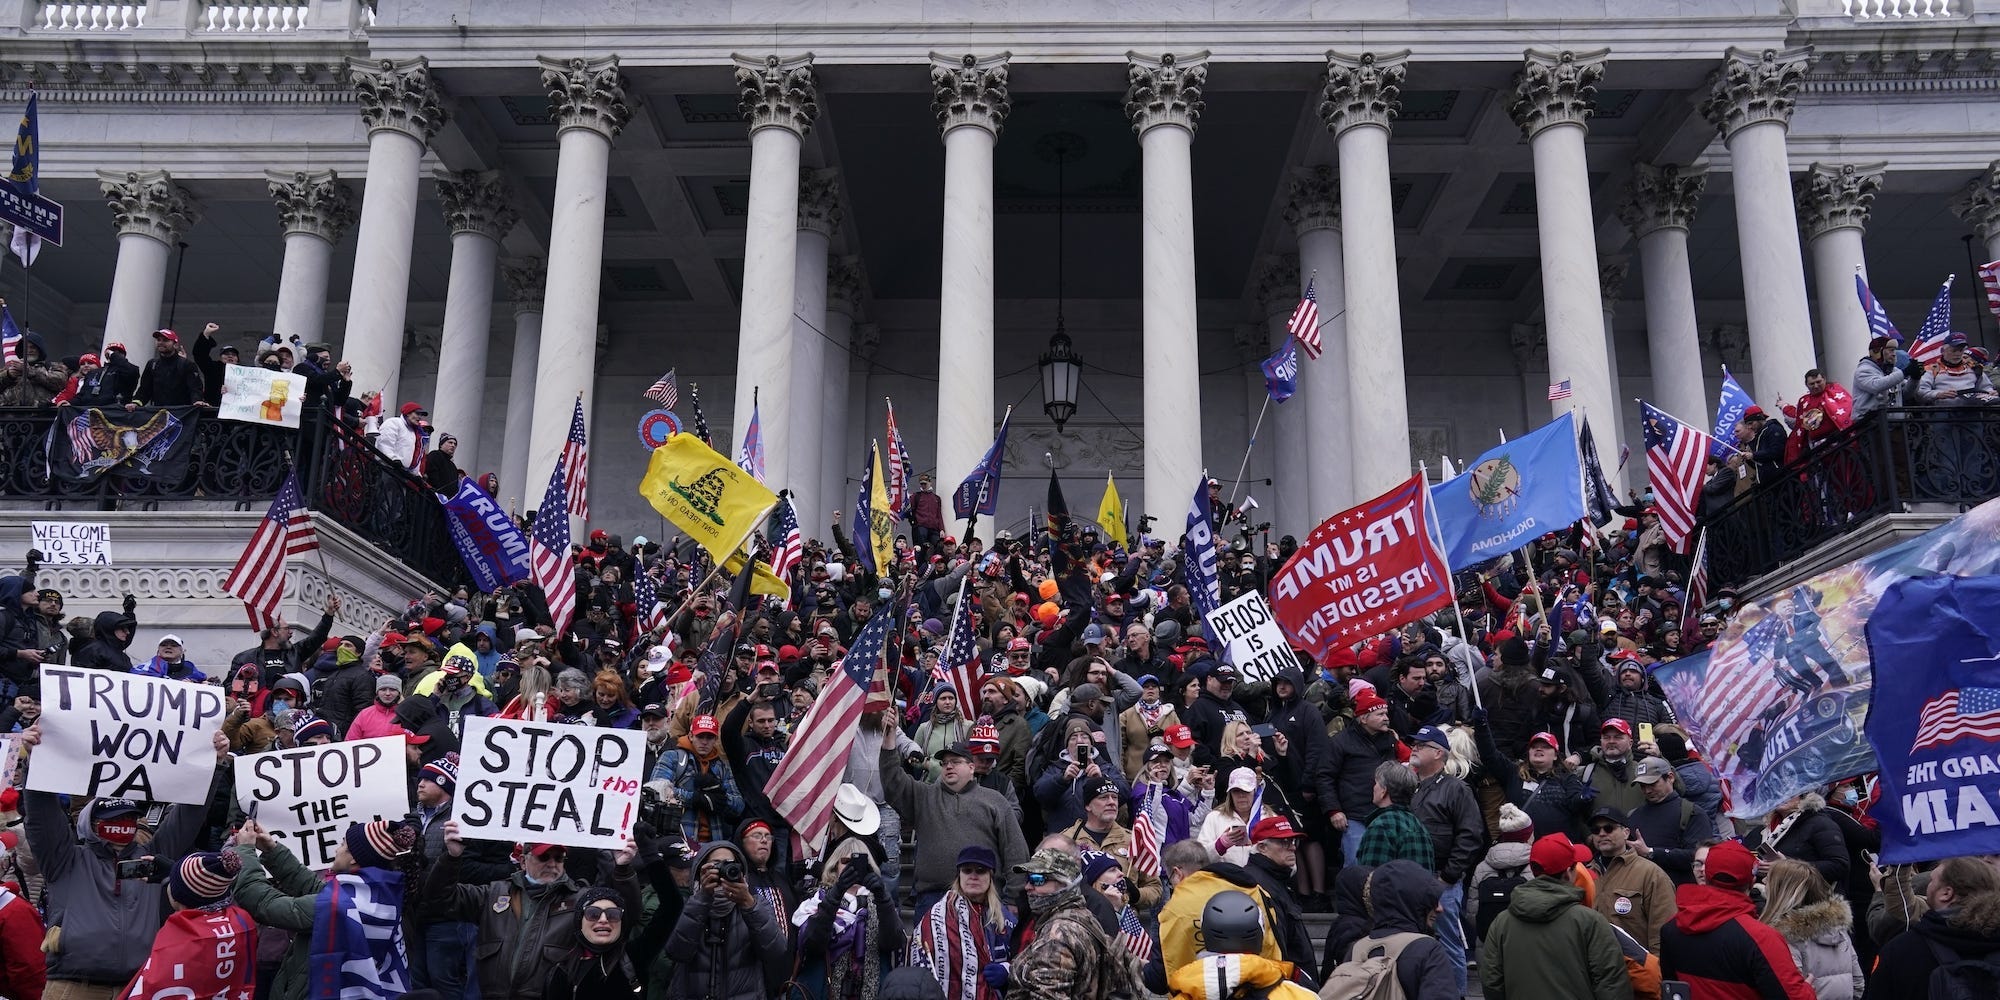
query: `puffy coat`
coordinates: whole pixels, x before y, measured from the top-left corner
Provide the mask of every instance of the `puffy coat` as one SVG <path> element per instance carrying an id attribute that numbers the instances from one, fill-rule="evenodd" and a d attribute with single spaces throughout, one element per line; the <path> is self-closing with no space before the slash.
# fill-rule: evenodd
<path id="1" fill-rule="evenodd" d="M 36 611 L 21 607 L 21 597 L 32 586 L 27 577 L 14 575 L 0 578 L 0 678 L 22 689 L 38 688 L 39 664 L 16 656 L 19 651 L 42 649 Z"/>
<path id="2" fill-rule="evenodd" d="M 584 887 L 565 875 L 542 885 L 529 884 L 522 873 L 483 885 L 459 885 L 461 860 L 447 854 L 430 867 L 422 890 L 428 904 L 436 905 L 440 918 L 479 923 L 475 962 L 483 1000 L 538 1000 L 553 968 L 575 949 L 579 938 L 573 903 Z M 607 881 L 620 897 L 626 914 L 640 914 L 642 899 L 631 867 L 616 868 Z"/>
<path id="3" fill-rule="evenodd" d="M 131 633 L 122 642 L 112 633 L 120 627 L 136 632 L 136 620 L 117 611 L 104 611 L 96 616 L 92 627 L 93 639 L 78 651 L 74 666 L 131 673 L 133 663 L 126 651 L 132 640 Z"/>
<path id="4" fill-rule="evenodd" d="M 751 910 L 742 910 L 726 898 L 713 897 L 698 887 L 687 901 L 667 945 L 667 953 L 677 957 L 667 995 L 678 997 L 700 997 L 715 1000 L 764 1000 L 778 995 L 792 968 L 784 930 L 779 927 L 769 905 L 761 900 Z M 692 865 L 697 873 L 717 849 L 728 848 L 741 859 L 741 851 L 731 842 L 718 840 L 703 847 Z"/>
<path id="5" fill-rule="evenodd" d="M 346 731 L 364 709 L 374 702 L 376 675 L 366 667 L 360 658 L 341 666 L 337 666 L 326 678 L 315 708 L 319 716 L 333 722 L 339 731 Z"/>
<path id="6" fill-rule="evenodd" d="M 1324 812 L 1342 811 L 1350 819 L 1366 823 L 1378 809 L 1373 803 L 1374 771 L 1382 762 L 1397 760 L 1395 732 L 1386 730 L 1378 734 L 1369 734 L 1359 725 L 1351 725 L 1330 739 L 1324 764 L 1319 768 L 1318 789 L 1319 807 Z"/>
<path id="7" fill-rule="evenodd" d="M 1785 938 L 1801 974 L 1813 988 L 1819 1000 L 1857 1000 L 1864 991 L 1864 976 L 1851 938 L 1852 912 L 1846 901 L 1837 896 L 1770 916 L 1770 926 Z"/>
<path id="8" fill-rule="evenodd" d="M 1786 941 L 1779 933 L 1755 918 L 1755 906 L 1746 893 L 1709 885 L 1696 884 L 1681 887 L 1677 893 L 1678 914 L 1662 931 L 1660 956 L 1662 978 L 1689 982 L 1695 995 L 1710 1000 L 1765 1000 L 1779 996 L 1787 1000 L 1817 1000 L 1814 991 L 1800 974 Z"/>
<path id="9" fill-rule="evenodd" d="M 1491 1000 L 1553 998 L 1608 1000 L 1631 1000 L 1631 982 L 1617 937 L 1604 917 L 1584 904 L 1584 890 L 1565 881 L 1538 876 L 1514 888 L 1508 910 L 1492 922 L 1482 953 L 1480 970 L 1485 997 Z"/>
<path id="10" fill-rule="evenodd" d="M 1838 891 L 1845 891 L 1850 863 L 1850 855 L 1840 825 L 1832 816 L 1825 814 L 1825 799 L 1816 793 L 1807 793 L 1802 797 L 1796 813 L 1772 826 L 1761 827 L 1744 834 L 1744 845 L 1755 850 L 1771 839 L 1774 832 L 1782 831 L 1771 845 L 1783 856 L 1811 864 Z"/>

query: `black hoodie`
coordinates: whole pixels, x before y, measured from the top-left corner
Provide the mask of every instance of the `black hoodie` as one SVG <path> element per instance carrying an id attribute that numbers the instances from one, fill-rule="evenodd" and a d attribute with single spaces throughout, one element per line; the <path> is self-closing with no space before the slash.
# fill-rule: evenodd
<path id="1" fill-rule="evenodd" d="M 1432 935 L 1432 917 L 1439 904 L 1442 886 L 1430 871 L 1413 862 L 1399 859 L 1377 867 L 1369 878 L 1364 894 L 1372 925 L 1369 939 L 1380 939 L 1395 933 L 1411 932 Z M 1397 976 L 1403 996 L 1411 1000 L 1446 1000 L 1459 996 L 1455 970 L 1443 946 L 1434 939 L 1416 942 L 1403 950 L 1397 963 Z"/>
<path id="2" fill-rule="evenodd" d="M 78 652 L 75 666 L 129 673 L 132 668 L 132 660 L 126 652 L 136 631 L 136 620 L 118 611 L 105 611 L 96 615 L 93 626 L 93 639 Z M 118 639 L 114 633 L 119 627 L 130 630 L 124 640 Z"/>
<path id="3" fill-rule="evenodd" d="M 632 926 L 641 917 L 637 912 L 622 913 L 618 936 L 609 946 L 599 949 L 589 944 L 584 932 L 589 925 L 583 916 L 587 908 L 608 904 L 623 909 L 625 902 L 617 891 L 604 886 L 590 886 L 577 894 L 573 906 L 577 924 L 577 945 L 566 958 L 550 970 L 542 995 L 542 1000 L 597 1000 L 636 995 L 644 986 L 626 950 Z"/>
<path id="4" fill-rule="evenodd" d="M 1334 916 L 1325 939 L 1325 953 L 1320 969 L 1320 979 L 1323 983 L 1337 966 L 1348 959 L 1352 944 L 1368 934 L 1370 928 L 1365 895 L 1366 884 L 1375 869 L 1370 866 L 1350 865 L 1339 870 L 1334 887 Z"/>

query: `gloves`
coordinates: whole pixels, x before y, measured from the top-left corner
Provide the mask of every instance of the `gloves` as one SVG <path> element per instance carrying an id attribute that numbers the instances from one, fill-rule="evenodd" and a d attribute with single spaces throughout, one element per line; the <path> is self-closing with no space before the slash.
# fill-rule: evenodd
<path id="1" fill-rule="evenodd" d="M 125 615 L 131 616 L 135 613 L 137 602 L 136 597 L 131 594 L 125 594 L 123 600 L 122 607 Z"/>
<path id="2" fill-rule="evenodd" d="M 987 985 L 997 990 L 1006 988 L 1009 968 L 1006 963 L 993 962 L 986 965 L 981 971 L 981 975 Z"/>
<path id="3" fill-rule="evenodd" d="M 878 872 L 864 869 L 864 874 L 859 880 L 859 884 L 875 896 L 887 899 L 889 895 L 883 878 Z"/>
<path id="4" fill-rule="evenodd" d="M 857 863 L 849 863 L 843 867 L 841 874 L 836 881 L 835 887 L 837 892 L 843 893 L 848 889 L 863 883 L 865 876 L 872 874 L 865 866 Z"/>
<path id="5" fill-rule="evenodd" d="M 1489 719 L 1489 714 L 1487 710 L 1482 707 L 1476 706 L 1469 712 L 1470 720 L 1475 726 L 1482 726 L 1487 724 Z"/>

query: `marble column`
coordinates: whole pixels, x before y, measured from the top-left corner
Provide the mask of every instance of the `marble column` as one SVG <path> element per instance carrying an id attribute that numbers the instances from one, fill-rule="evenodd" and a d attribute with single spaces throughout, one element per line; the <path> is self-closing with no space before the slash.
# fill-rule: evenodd
<path id="1" fill-rule="evenodd" d="M 794 293 L 791 379 L 787 404 L 792 423 L 783 437 L 789 439 L 790 478 L 786 482 L 802 509 L 815 509 L 823 505 L 820 493 L 823 461 L 821 437 L 814 424 L 822 418 L 827 347 L 829 245 L 842 220 L 836 171 L 807 168 L 800 172 Z"/>
<path id="2" fill-rule="evenodd" d="M 465 171 L 438 177 L 437 183 L 447 226 L 452 235 L 452 256 L 439 356 L 439 374 L 431 408 L 434 427 L 458 439 L 454 463 L 475 476 L 481 469 L 481 433 L 496 270 L 501 241 L 519 220 L 500 172 Z"/>
<path id="3" fill-rule="evenodd" d="M 1311 456 L 1307 463 L 1308 503 L 1302 519 L 1308 532 L 1322 518 L 1352 506 L 1358 498 L 1352 494 L 1354 443 L 1351 439 L 1350 390 L 1347 381 L 1349 354 L 1346 339 L 1346 298 L 1340 210 L 1341 183 L 1333 168 L 1322 164 L 1295 172 L 1284 217 L 1294 227 L 1299 249 L 1300 294 L 1312 283 L 1318 304 L 1322 353 L 1318 359 L 1309 359 L 1301 348 L 1299 399 L 1304 408 L 1301 448 Z"/>
<path id="4" fill-rule="evenodd" d="M 1607 346 L 1585 141 L 1597 81 L 1604 73 L 1606 49 L 1582 53 L 1527 50 L 1508 110 L 1531 144 L 1534 166 L 1544 313 L 1551 384 L 1569 380 L 1573 397 L 1549 402 L 1551 417 L 1576 409 L 1595 418 L 1592 426 L 1600 445 L 1615 454 L 1621 410 Z"/>
<path id="5" fill-rule="evenodd" d="M 587 59 L 538 59 L 557 125 L 558 161 L 552 208 L 537 386 L 528 460 L 529 488 L 542 489 L 567 438 L 577 397 L 582 394 L 584 419 L 590 421 L 597 364 L 599 297 L 604 237 L 605 200 L 612 143 L 631 117 L 625 85 L 616 55 Z M 540 495 L 523 501 L 538 506 Z"/>
<path id="6" fill-rule="evenodd" d="M 818 115 L 811 53 L 790 58 L 733 56 L 736 82 L 741 91 L 739 107 L 748 127 L 751 151 L 751 173 L 744 256 L 731 452 L 742 443 L 756 398 L 766 459 L 766 483 L 776 489 L 795 485 L 790 471 L 792 355 L 797 254 L 799 175 L 802 142 Z"/>
<path id="7" fill-rule="evenodd" d="M 399 386 L 421 160 L 428 143 L 446 119 L 441 92 L 432 79 L 427 59 L 379 60 L 347 57 L 348 75 L 369 133 L 369 150 L 344 338 L 340 355 L 352 365 L 355 394 L 381 390 L 388 410 L 399 404 Z"/>
<path id="8" fill-rule="evenodd" d="M 1617 306 L 1630 270 L 1630 257 L 1600 257 L 1598 273 L 1607 368 L 1614 404 L 1623 409 L 1630 398 L 1624 388 L 1619 360 L 1616 327 Z M 1616 458 L 1621 445 L 1626 443 L 1622 411 L 1596 418 L 1591 425 L 1604 469 L 1615 494 L 1624 496 L 1628 480 L 1628 470 L 1618 468 Z M 1636 402 L 1629 408 L 1636 418 Z"/>
<path id="9" fill-rule="evenodd" d="M 1128 83 L 1124 108 L 1140 141 L 1143 170 L 1142 203 L 1142 315 L 1143 335 L 1144 499 L 1149 511 L 1169 521 L 1180 516 L 1204 472 L 1200 394 L 1192 206 L 1191 146 L 1204 107 L 1201 97 L 1208 53 L 1203 51 L 1184 58 L 1168 53 L 1155 57 L 1128 51 Z"/>
<path id="10" fill-rule="evenodd" d="M 1353 478 L 1350 495 L 1363 499 L 1375 497 L 1410 477 L 1409 425 L 1388 149 L 1392 123 L 1400 110 L 1399 92 L 1407 71 L 1408 50 L 1393 53 L 1327 54 L 1327 79 L 1318 111 L 1325 125 L 1336 137 L 1339 165 L 1346 322 L 1349 400 L 1367 400 L 1350 413 Z"/>
<path id="11" fill-rule="evenodd" d="M 542 330 L 546 264 L 541 257 L 511 259 L 504 263 L 504 273 L 513 303 L 515 324 L 504 430 L 501 488 L 504 496 L 500 498 L 509 511 L 518 513 L 540 504 L 540 493 L 528 496 L 529 482 L 528 456 L 537 394 L 536 386 Z"/>
<path id="12" fill-rule="evenodd" d="M 840 523 L 844 530 L 854 506 L 859 474 L 874 424 L 871 420 L 875 385 L 872 378 L 873 367 L 880 344 L 880 329 L 878 323 L 855 323 L 850 334 L 852 368 L 848 372 L 848 421 L 839 450 L 830 460 L 836 464 L 843 477 L 835 496 L 840 501 L 835 505 L 843 511 Z M 953 524 L 948 494 L 950 487 L 939 484 L 939 492 L 945 499 L 946 533 L 955 537 L 962 535 L 962 522 Z M 828 513 L 819 513 L 816 519 L 822 533 L 827 531 Z M 831 549 L 832 537 L 825 537 Z"/>
<path id="13" fill-rule="evenodd" d="M 1952 207 L 1960 220 L 1973 228 L 1976 235 L 1983 242 L 1987 261 L 2000 260 L 2000 160 L 1995 160 L 1963 189 Z"/>
<path id="14" fill-rule="evenodd" d="M 118 251 L 106 315 L 104 343 L 119 342 L 126 345 L 128 360 L 140 367 L 154 356 L 152 332 L 160 326 L 162 301 L 175 245 L 200 216 L 199 205 L 188 191 L 178 185 L 167 171 L 98 172 L 100 187 L 112 211 L 118 234 Z M 192 336 L 182 342 L 191 345 Z"/>
<path id="15" fill-rule="evenodd" d="M 1803 391 L 1803 373 L 1816 365 L 1798 228 L 1793 204 L 1786 138 L 1796 96 L 1810 61 L 1810 48 L 1753 52 L 1730 47 L 1701 112 L 1718 128 L 1729 151 L 1749 336 L 1754 395 L 1768 409 L 1780 395 L 1795 398 Z"/>
<path id="16" fill-rule="evenodd" d="M 940 293 L 939 372 L 951 374 L 951 391 L 938 392 L 935 463 L 938 476 L 954 484 L 979 463 L 996 430 L 994 370 L 994 251 L 993 164 L 996 141 L 1009 113 L 1008 52 L 981 58 L 971 53 L 955 57 L 931 53 L 934 113 L 945 150 L 945 191 Z M 993 518 L 981 515 L 974 529 L 979 538 L 993 539 Z"/>
<path id="17" fill-rule="evenodd" d="M 1847 384 L 1872 337 L 1865 312 L 1861 308 L 1854 283 L 1855 275 L 1867 279 L 1863 237 L 1874 197 L 1879 193 L 1887 163 L 1829 165 L 1816 162 L 1795 181 L 1799 227 L 1812 253 L 1821 341 L 1821 356 L 1827 379 Z"/>
<path id="18" fill-rule="evenodd" d="M 1688 251 L 1688 231 L 1706 183 L 1705 168 L 1637 163 L 1619 216 L 1637 239 L 1641 265 L 1651 381 L 1650 400 L 1670 413 L 1687 420 L 1705 420 L 1714 408 L 1707 401 Z"/>
<path id="19" fill-rule="evenodd" d="M 815 523 L 834 507 L 851 505 L 853 496 L 846 483 L 855 452 L 849 445 L 849 409 L 866 410 L 867 396 L 850 396 L 850 372 L 857 366 L 855 324 L 860 315 L 865 276 L 858 257 L 831 257 L 826 274 L 826 332 L 828 341 L 821 366 L 822 394 L 818 437 L 820 448 L 819 506 L 797 509 L 802 526 Z M 807 538 L 815 534 L 807 529 Z"/>
<path id="20" fill-rule="evenodd" d="M 1273 403 L 1266 419 L 1266 433 L 1271 435 L 1275 488 L 1272 518 L 1281 530 L 1301 538 L 1319 524 L 1311 498 L 1311 468 L 1318 453 L 1307 445 L 1308 416 L 1302 396 L 1297 394 L 1283 403 Z M 1297 304 L 1300 266 L 1297 257 L 1273 256 L 1265 258 L 1257 278 L 1258 298 L 1265 321 L 1266 356 L 1279 348 L 1289 336 L 1288 319 Z M 1348 431 L 1343 427 L 1339 433 L 1340 446 L 1345 447 Z M 1301 359 L 1301 376 L 1304 368 L 1319 363 Z M 1340 392 L 1345 393 L 1344 374 L 1339 381 Z M 1261 383 L 1261 371 L 1252 370 Z"/>
<path id="21" fill-rule="evenodd" d="M 272 329 L 281 337 L 298 336 L 305 344 L 325 340 L 326 303 L 335 246 L 356 220 L 351 189 L 331 170 L 310 172 L 266 171 L 267 185 L 277 206 L 284 235 L 284 256 Z"/>

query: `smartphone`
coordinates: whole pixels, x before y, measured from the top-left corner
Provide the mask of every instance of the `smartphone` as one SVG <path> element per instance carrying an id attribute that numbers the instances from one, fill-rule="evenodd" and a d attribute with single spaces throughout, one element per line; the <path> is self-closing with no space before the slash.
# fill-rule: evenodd
<path id="1" fill-rule="evenodd" d="M 1759 858 L 1766 861 L 1774 861 L 1784 856 L 1769 842 L 1760 843 L 1756 853 Z"/>
<path id="2" fill-rule="evenodd" d="M 1654 742 L 1654 727 L 1652 723 L 1640 723 L 1638 730 L 1639 736 L 1639 741 L 1643 743 L 1650 743 Z"/>
<path id="3" fill-rule="evenodd" d="M 1270 738 L 1275 734 L 1276 730 L 1275 726 L 1271 724 L 1260 724 L 1251 727 L 1253 733 L 1261 739 L 1266 739 Z"/>

